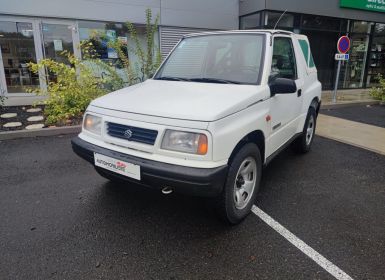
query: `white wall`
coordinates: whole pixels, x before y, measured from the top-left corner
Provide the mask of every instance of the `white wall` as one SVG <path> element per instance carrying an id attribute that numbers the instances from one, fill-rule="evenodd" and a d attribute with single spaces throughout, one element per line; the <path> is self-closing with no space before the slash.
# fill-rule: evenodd
<path id="1" fill-rule="evenodd" d="M 145 23 L 145 9 L 150 7 L 155 15 L 161 12 L 161 25 L 216 29 L 234 29 L 238 28 L 238 0 L 0 0 L 0 14 L 61 18 L 80 19 L 123 22 L 128 21 L 136 23 Z"/>
<path id="2" fill-rule="evenodd" d="M 239 15 L 243 15 L 251 13 L 256 11 L 265 10 L 266 8 L 266 0 L 240 0 L 239 5 Z"/>
<path id="3" fill-rule="evenodd" d="M 161 0 L 161 24 L 167 26 L 176 26 L 189 27 L 213 29 L 238 29 L 239 1 L 237 0 Z"/>

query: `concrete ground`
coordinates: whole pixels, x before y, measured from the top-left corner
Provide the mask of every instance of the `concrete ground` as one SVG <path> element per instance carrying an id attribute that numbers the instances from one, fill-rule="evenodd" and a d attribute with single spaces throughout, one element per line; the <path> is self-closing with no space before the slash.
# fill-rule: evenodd
<path id="1" fill-rule="evenodd" d="M 131 185 L 116 185 L 98 176 L 90 165 L 72 153 L 70 146 L 70 136 L 8 140 L 0 142 L 2 165 L 0 172 L 0 279 L 334 279 L 331 275 L 256 216 L 252 214 L 240 225 L 232 227 L 221 224 L 203 199 L 175 195 L 166 196 Z M 368 151 L 316 136 L 312 152 L 301 157 L 287 150 L 275 159 L 265 170 L 261 188 L 255 204 L 336 266 L 355 279 L 384 279 L 385 239 L 385 157 Z"/>
<path id="2" fill-rule="evenodd" d="M 385 127 L 382 126 L 385 124 L 385 106 L 375 105 L 350 105 L 346 107 L 339 107 L 332 109 L 321 109 L 317 122 L 317 134 L 324 137 L 373 151 L 385 155 Z"/>

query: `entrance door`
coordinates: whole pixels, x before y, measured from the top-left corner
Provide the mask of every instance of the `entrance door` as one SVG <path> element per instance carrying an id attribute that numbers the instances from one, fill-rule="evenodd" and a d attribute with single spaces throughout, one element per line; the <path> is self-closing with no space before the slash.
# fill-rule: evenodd
<path id="1" fill-rule="evenodd" d="M 75 54 L 76 57 L 80 57 L 78 49 L 78 37 L 76 31 L 76 24 L 72 22 L 68 21 L 43 21 L 41 24 L 41 30 L 43 50 L 43 54 L 44 58 L 53 60 L 57 62 L 62 63 L 69 64 L 69 62 L 66 54 L 64 53 L 65 51 L 71 54 Z M 49 80 L 54 80 L 55 78 L 52 73 L 48 73 Z"/>
<path id="2" fill-rule="evenodd" d="M 48 22 L 44 22 L 41 24 L 43 43 L 43 49 L 44 57 L 48 59 L 52 59 L 58 62 L 68 62 L 66 58 L 63 54 L 63 50 L 73 54 L 75 48 L 73 38 L 73 30 L 74 26 L 69 23 L 67 24 Z"/>

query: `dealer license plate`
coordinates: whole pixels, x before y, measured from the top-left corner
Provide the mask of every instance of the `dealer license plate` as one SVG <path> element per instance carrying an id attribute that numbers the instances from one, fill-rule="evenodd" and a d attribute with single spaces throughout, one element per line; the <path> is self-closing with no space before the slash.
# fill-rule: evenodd
<path id="1" fill-rule="evenodd" d="M 94 160 L 95 166 L 97 166 L 108 170 L 128 177 L 133 178 L 137 180 L 140 180 L 140 167 L 141 166 L 130 163 L 119 160 L 103 155 L 96 153 L 94 153 Z"/>

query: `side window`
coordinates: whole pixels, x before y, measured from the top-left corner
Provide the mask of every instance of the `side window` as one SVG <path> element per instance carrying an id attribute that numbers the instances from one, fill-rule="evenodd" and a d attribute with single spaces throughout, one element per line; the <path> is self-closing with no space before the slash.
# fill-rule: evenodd
<path id="1" fill-rule="evenodd" d="M 295 55 L 291 38 L 283 37 L 274 37 L 273 51 L 271 77 L 278 78 L 285 78 L 295 80 L 297 79 L 297 69 Z"/>
<path id="2" fill-rule="evenodd" d="M 312 54 L 311 54 L 309 45 L 307 41 L 305 40 L 299 40 L 299 43 L 301 47 L 301 49 L 309 68 L 315 67 L 315 66 Z"/>

